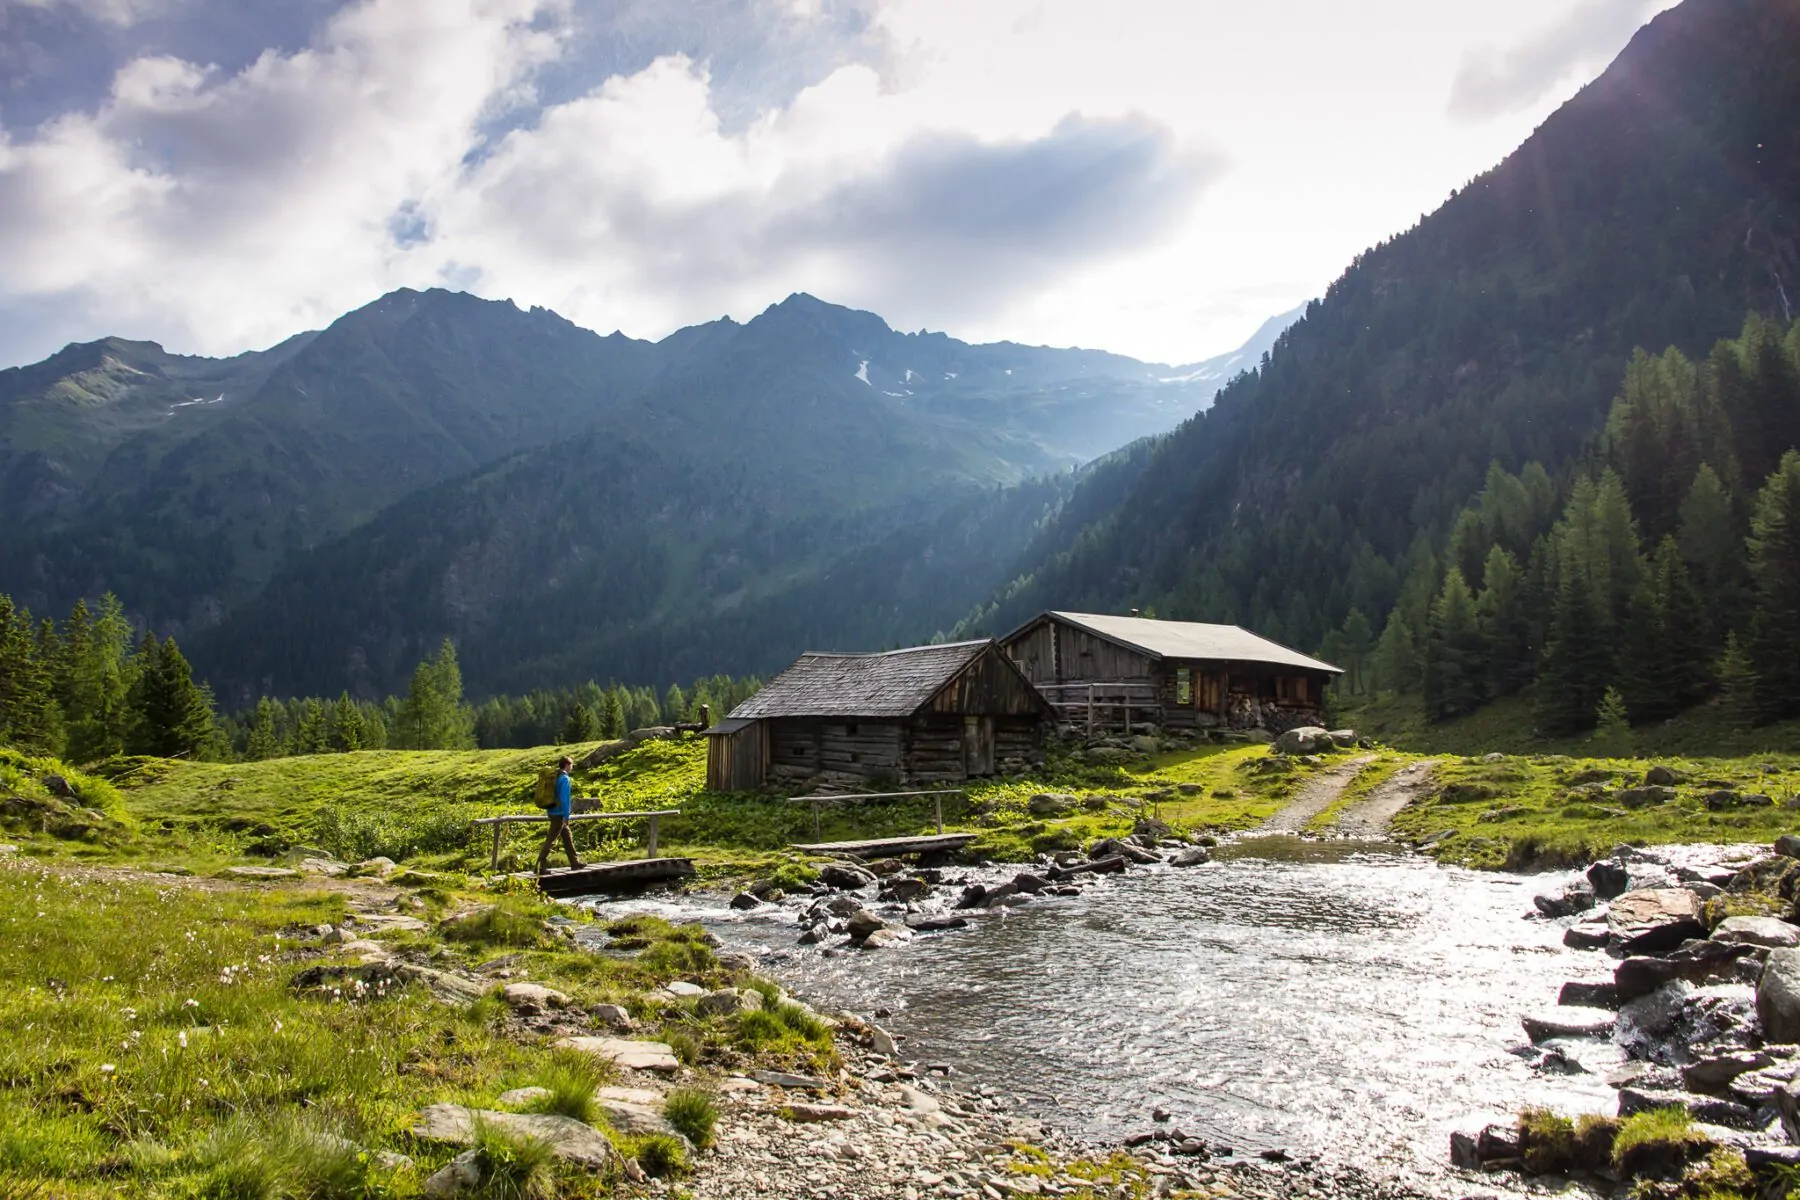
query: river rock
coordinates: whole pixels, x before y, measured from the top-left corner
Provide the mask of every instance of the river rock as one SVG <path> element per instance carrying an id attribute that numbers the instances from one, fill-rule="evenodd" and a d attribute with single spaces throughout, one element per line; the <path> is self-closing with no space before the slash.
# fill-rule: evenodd
<path id="1" fill-rule="evenodd" d="M 1760 1050 L 1739 1050 L 1702 1058 L 1681 1068 L 1683 1084 L 1693 1091 L 1709 1091 L 1728 1086 L 1740 1075 L 1769 1067 L 1775 1062 L 1772 1057 Z"/>
<path id="2" fill-rule="evenodd" d="M 824 942 L 830 935 L 830 928 L 827 922 L 820 921 L 811 924 L 806 927 L 797 940 L 798 945 L 814 945 Z"/>
<path id="3" fill-rule="evenodd" d="M 592 1036 L 578 1036 L 559 1039 L 554 1045 L 559 1048 L 590 1054 L 608 1060 L 628 1069 L 666 1073 L 678 1070 L 680 1063 L 671 1047 L 665 1043 Z"/>
<path id="4" fill-rule="evenodd" d="M 556 1157 L 578 1165 L 603 1170 L 619 1163 L 619 1155 L 605 1136 L 590 1126 L 568 1117 L 549 1114 L 526 1114 L 474 1109 L 454 1104 L 435 1104 L 421 1110 L 412 1127 L 412 1135 L 424 1141 L 468 1145 L 475 1140 L 475 1128 L 478 1123 L 523 1138 L 544 1142 Z"/>
<path id="5" fill-rule="evenodd" d="M 1027 810 L 1030 815 L 1044 817 L 1060 817 L 1068 815 L 1074 811 L 1080 802 L 1074 795 L 1054 793 L 1040 793 L 1031 796 L 1027 802 Z"/>
<path id="6" fill-rule="evenodd" d="M 1696 1095 L 1680 1091 L 1643 1089 L 1625 1086 L 1618 1091 L 1618 1116 L 1625 1117 L 1654 1109 L 1675 1108 L 1683 1109 L 1697 1122 L 1734 1128 L 1751 1128 L 1754 1124 L 1754 1113 L 1749 1107 L 1734 1100 Z"/>
<path id="7" fill-rule="evenodd" d="M 1302 726 L 1283 732 L 1273 740 L 1274 752 L 1287 755 L 1315 754 L 1334 749 L 1335 743 L 1330 732 L 1318 726 Z"/>
<path id="8" fill-rule="evenodd" d="M 857 897 L 840 893 L 825 897 L 814 902 L 807 910 L 807 918 L 812 921 L 819 921 L 831 917 L 847 917 L 859 910 L 863 905 L 862 901 Z"/>
<path id="9" fill-rule="evenodd" d="M 905 864 L 898 859 L 888 858 L 865 863 L 865 868 L 879 880 L 891 876 L 899 874 L 905 870 Z"/>
<path id="10" fill-rule="evenodd" d="M 697 1000 L 695 1007 L 697 1013 L 708 1016 L 720 1016 L 761 1009 L 763 1005 L 763 995 L 753 989 L 739 989 L 723 988 L 708 993 Z"/>
<path id="11" fill-rule="evenodd" d="M 1700 942 L 1662 956 L 1631 956 L 1620 962 L 1615 969 L 1615 982 L 1620 1002 L 1627 1002 L 1655 991 L 1672 980 L 1679 978 L 1698 985 L 1729 963 L 1749 952 L 1749 947 L 1716 942 Z"/>
<path id="12" fill-rule="evenodd" d="M 1614 1009 L 1618 1006 L 1620 999 L 1615 982 L 1610 981 L 1569 981 L 1562 984 L 1558 997 L 1558 1005 Z"/>
<path id="13" fill-rule="evenodd" d="M 1034 895 L 1041 892 L 1050 885 L 1048 881 L 1037 875 L 1027 872 L 1021 872 L 1015 876 L 1011 882 L 1017 892 L 1029 895 Z"/>
<path id="14" fill-rule="evenodd" d="M 882 898 L 903 903 L 921 898 L 930 893 L 930 885 L 924 880 L 913 877 L 895 877 L 884 884 L 881 892 Z"/>
<path id="15" fill-rule="evenodd" d="M 1766 1038 L 1773 1042 L 1800 1042 L 1800 948 L 1784 947 L 1771 950 L 1758 983 L 1756 993 L 1756 1007 Z"/>
<path id="16" fill-rule="evenodd" d="M 1610 936 L 1610 929 L 1604 921 L 1585 921 L 1571 926 L 1565 931 L 1562 940 L 1564 945 L 1572 949 L 1587 950 L 1601 949 L 1606 946 Z"/>
<path id="17" fill-rule="evenodd" d="M 1593 885 L 1583 877 L 1565 885 L 1559 892 L 1551 894 L 1541 894 L 1534 897 L 1534 906 L 1547 917 L 1558 918 L 1572 915 L 1592 909 L 1597 901 Z"/>
<path id="18" fill-rule="evenodd" d="M 1204 847 L 1192 847 L 1174 854 L 1169 861 L 1170 865 L 1176 867 L 1188 867 L 1205 864 L 1210 861 L 1210 852 Z"/>
<path id="19" fill-rule="evenodd" d="M 1526 1033 L 1534 1043 L 1560 1037 L 1602 1036 L 1612 1032 L 1616 1019 L 1614 1013 L 1605 1009 L 1576 1006 L 1561 1006 L 1521 1018 Z"/>
<path id="20" fill-rule="evenodd" d="M 907 918 L 907 926 L 916 932 L 940 932 L 966 928 L 969 923 L 967 918 L 956 916 L 933 916 Z"/>
<path id="21" fill-rule="evenodd" d="M 540 984 L 522 982 L 506 984 L 501 997 L 512 1009 L 529 1012 L 565 1008 L 570 1005 L 571 999 L 567 994 Z"/>
<path id="22" fill-rule="evenodd" d="M 1800 928 L 1774 917 L 1760 916 L 1736 916 L 1727 918 L 1714 929 L 1712 937 L 1715 941 L 1765 947 L 1773 949 L 1800 946 Z"/>
<path id="23" fill-rule="evenodd" d="M 1612 901 L 1608 916 L 1612 944 L 1627 955 L 1656 953 L 1670 949 L 1691 938 L 1705 938 L 1706 930 L 1702 919 L 1700 897 L 1686 888 L 1649 888 L 1624 893 Z"/>
<path id="24" fill-rule="evenodd" d="M 762 907 L 763 902 L 758 897 L 747 892 L 742 892 L 733 896 L 729 902 L 729 907 L 735 910 L 746 911 Z"/>
<path id="25" fill-rule="evenodd" d="M 911 938 L 911 930 L 886 926 L 874 931 L 860 941 L 860 948 L 864 950 L 877 950 L 897 945 Z"/>
<path id="26" fill-rule="evenodd" d="M 876 882 L 876 876 L 866 869 L 845 863 L 832 862 L 819 867 L 820 881 L 830 887 L 843 890 L 859 890 Z"/>
<path id="27" fill-rule="evenodd" d="M 1089 859 L 1097 861 L 1113 857 L 1123 857 L 1129 861 L 1141 864 L 1153 864 L 1161 861 L 1157 853 L 1125 840 L 1112 838 L 1098 839 L 1088 849 Z"/>
<path id="28" fill-rule="evenodd" d="M 857 1110 L 844 1105 L 817 1103 L 792 1103 L 783 1107 L 791 1119 L 800 1123 L 818 1123 L 851 1120 L 857 1115 Z"/>
<path id="29" fill-rule="evenodd" d="M 846 926 L 846 931 L 853 942 L 861 942 L 876 932 L 886 928 L 885 922 L 875 913 L 863 907 L 849 917 Z"/>
<path id="30" fill-rule="evenodd" d="M 1630 887 L 1630 875 L 1626 866 L 1616 861 L 1602 860 L 1591 864 L 1586 873 L 1586 877 L 1599 898 L 1609 900 L 1625 892 Z"/>

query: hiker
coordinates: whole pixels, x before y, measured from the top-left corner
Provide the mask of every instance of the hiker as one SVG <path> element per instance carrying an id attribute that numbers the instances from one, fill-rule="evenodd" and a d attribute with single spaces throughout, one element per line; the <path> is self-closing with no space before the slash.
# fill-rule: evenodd
<path id="1" fill-rule="evenodd" d="M 559 837 L 572 869 L 581 869 L 585 864 L 578 859 L 569 826 L 569 818 L 572 813 L 572 785 L 570 775 L 574 763 L 572 758 L 565 756 L 559 760 L 554 781 L 554 798 L 544 809 L 550 826 L 537 860 L 537 874 L 542 875 L 547 869 L 548 858 Z"/>

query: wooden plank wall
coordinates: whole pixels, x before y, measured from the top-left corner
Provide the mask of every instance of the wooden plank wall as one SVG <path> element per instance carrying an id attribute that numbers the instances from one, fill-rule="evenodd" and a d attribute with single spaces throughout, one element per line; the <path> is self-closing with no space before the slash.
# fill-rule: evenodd
<path id="1" fill-rule="evenodd" d="M 1000 717 L 1034 715 L 1043 712 L 1043 701 L 1034 688 L 1009 665 L 998 648 L 990 646 L 932 698 L 929 707 L 933 713 Z"/>
<path id="2" fill-rule="evenodd" d="M 742 791 L 759 789 L 767 780 L 767 731 L 765 722 L 757 721 L 734 733 L 708 735 L 707 785 L 710 789 L 724 791 Z"/>

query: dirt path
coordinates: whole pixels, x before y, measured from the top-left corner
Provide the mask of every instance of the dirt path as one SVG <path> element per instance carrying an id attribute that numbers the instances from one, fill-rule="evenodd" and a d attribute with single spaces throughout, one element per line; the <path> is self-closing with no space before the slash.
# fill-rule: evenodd
<path id="1" fill-rule="evenodd" d="M 1269 818 L 1254 832 L 1263 833 L 1299 833 L 1315 817 L 1339 798 L 1345 789 L 1364 768 L 1374 761 L 1374 755 L 1363 755 L 1316 774 L 1306 781 L 1287 805 Z"/>
<path id="2" fill-rule="evenodd" d="M 1437 760 L 1427 760 L 1407 765 L 1371 790 L 1367 796 L 1345 809 L 1339 816 L 1331 831 L 1340 836 L 1363 839 L 1379 839 L 1385 837 L 1393 816 L 1430 789 Z"/>

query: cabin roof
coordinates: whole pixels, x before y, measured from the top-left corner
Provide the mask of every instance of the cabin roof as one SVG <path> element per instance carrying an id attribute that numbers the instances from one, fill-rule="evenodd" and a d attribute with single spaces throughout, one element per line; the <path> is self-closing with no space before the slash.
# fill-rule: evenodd
<path id="1" fill-rule="evenodd" d="M 872 654 L 846 654 L 807 652 L 729 714 L 729 720 L 775 717 L 830 717 L 895 718 L 909 716 L 921 709 L 947 684 L 994 644 L 991 639 L 911 648 Z"/>
<path id="2" fill-rule="evenodd" d="M 704 733 L 708 736 L 722 736 L 736 733 L 753 724 L 753 720 L 728 717 L 705 729 Z"/>
<path id="3" fill-rule="evenodd" d="M 1049 611 L 1003 639 L 1009 641 L 1042 619 L 1056 619 L 1084 629 L 1104 639 L 1159 659 L 1193 659 L 1265 663 L 1342 674 L 1342 669 L 1234 625 L 1173 621 L 1149 618 L 1057 611 Z"/>

